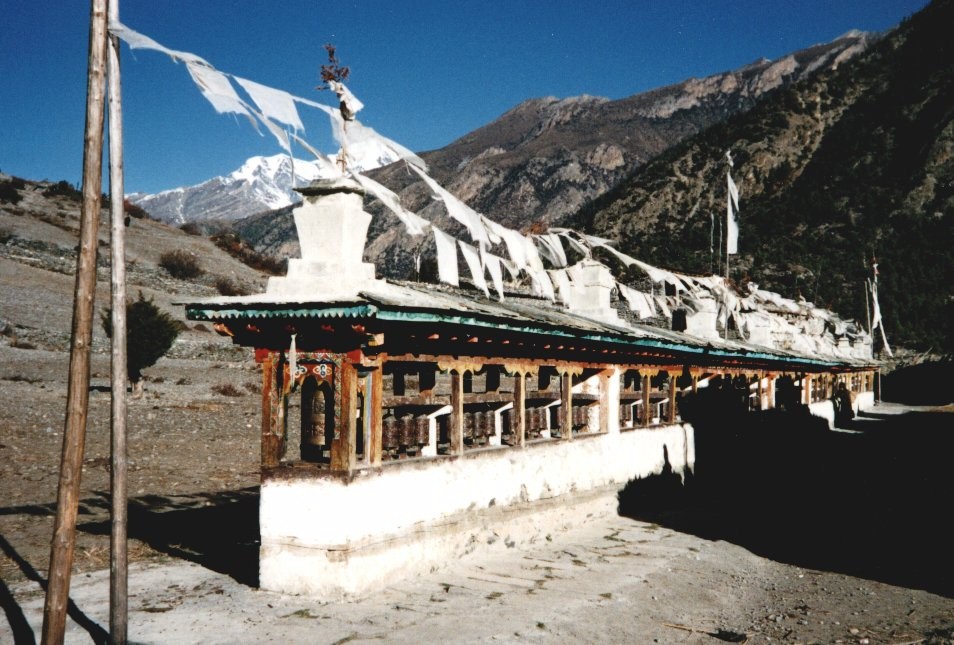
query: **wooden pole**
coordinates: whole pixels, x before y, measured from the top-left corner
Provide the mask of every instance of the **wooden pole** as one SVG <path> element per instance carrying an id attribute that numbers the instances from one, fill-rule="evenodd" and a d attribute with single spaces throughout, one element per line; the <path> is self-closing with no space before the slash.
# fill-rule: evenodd
<path id="1" fill-rule="evenodd" d="M 642 375 L 641 387 L 642 407 L 642 425 L 649 426 L 652 416 L 650 409 L 651 402 L 650 393 L 651 378 L 648 372 L 640 374 Z"/>
<path id="2" fill-rule="evenodd" d="M 525 416 L 526 412 L 526 374 L 517 371 L 514 375 L 514 404 L 511 417 L 511 422 L 512 430 L 516 437 L 515 445 L 519 447 L 525 447 L 526 443 L 526 421 Z"/>
<path id="3" fill-rule="evenodd" d="M 561 375 L 561 395 L 560 424 L 561 440 L 566 441 L 572 440 L 572 434 L 573 412 L 572 399 L 573 375 L 569 372 L 563 372 Z"/>
<path id="4" fill-rule="evenodd" d="M 449 438 L 451 454 L 460 455 L 464 453 L 463 420 L 463 401 L 464 397 L 463 388 L 464 375 L 462 369 L 458 368 L 451 369 L 451 391 L 450 395 L 451 403 Z"/>
<path id="5" fill-rule="evenodd" d="M 127 490 L 127 404 L 126 396 L 127 374 L 127 343 L 123 141 L 119 45 L 118 36 L 108 36 L 109 175 L 111 215 L 111 471 L 111 515 L 110 576 L 110 637 L 113 644 L 126 644 L 128 629 Z M 109 0 L 109 19 L 119 21 L 119 0 Z"/>
<path id="6" fill-rule="evenodd" d="M 84 141 L 82 203 L 80 226 L 80 245 L 75 283 L 67 403 L 57 500 L 42 631 L 42 644 L 51 645 L 63 642 L 75 541 L 75 533 L 88 407 L 90 350 L 95 290 L 99 216 L 101 204 L 107 25 L 107 0 L 91 0 L 86 115 Z"/>

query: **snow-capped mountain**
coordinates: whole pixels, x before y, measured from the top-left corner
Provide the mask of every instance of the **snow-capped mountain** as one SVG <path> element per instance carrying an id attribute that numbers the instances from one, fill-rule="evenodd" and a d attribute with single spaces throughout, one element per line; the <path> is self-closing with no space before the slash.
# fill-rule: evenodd
<path id="1" fill-rule="evenodd" d="M 240 168 L 226 176 L 216 177 L 196 185 L 163 191 L 155 194 L 133 193 L 127 196 L 130 201 L 143 208 L 154 218 L 174 224 L 216 219 L 235 220 L 254 214 L 286 207 L 301 200 L 300 196 L 292 190 L 293 186 L 300 187 L 316 179 L 332 176 L 336 171 L 318 162 L 295 159 L 293 165 L 290 156 L 281 154 L 267 157 L 259 156 L 248 159 Z M 349 148 L 349 167 L 357 171 L 366 171 L 397 161 L 391 153 L 372 141 L 367 141 Z"/>

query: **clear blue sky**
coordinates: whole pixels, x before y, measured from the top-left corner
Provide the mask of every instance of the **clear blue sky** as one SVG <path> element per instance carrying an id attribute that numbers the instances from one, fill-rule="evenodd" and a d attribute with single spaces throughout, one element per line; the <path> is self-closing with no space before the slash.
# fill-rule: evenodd
<path id="1" fill-rule="evenodd" d="M 349 87 L 367 105 L 359 119 L 417 152 L 438 148 L 483 125 L 527 98 L 587 94 L 618 98 L 682 80 L 734 69 L 762 57 L 773 59 L 813 44 L 829 41 L 851 29 L 883 32 L 926 5 L 926 0 L 596 0 L 373 1 L 121 0 L 121 21 L 170 48 L 199 54 L 221 70 L 331 105 L 333 94 L 315 91 L 327 41 L 336 44 L 342 63 L 353 68 Z M 0 41 L 0 171 L 32 179 L 80 181 L 85 104 L 89 3 L 81 0 L 42 2 L 12 0 L 4 3 Z M 184 67 L 158 52 L 128 49 L 124 44 L 122 55 L 127 192 L 151 192 L 194 183 L 235 170 L 247 157 L 281 152 L 273 138 L 260 136 L 246 121 L 216 113 L 193 85 Z M 324 151 L 335 152 L 325 115 L 303 108 L 307 139 Z"/>

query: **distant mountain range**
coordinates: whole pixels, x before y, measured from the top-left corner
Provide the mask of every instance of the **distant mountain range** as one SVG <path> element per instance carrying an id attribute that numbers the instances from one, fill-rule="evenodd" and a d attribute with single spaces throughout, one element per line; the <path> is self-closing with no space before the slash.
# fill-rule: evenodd
<path id="1" fill-rule="evenodd" d="M 471 206 L 502 223 L 518 229 L 559 223 L 618 183 L 640 165 L 662 153 L 676 143 L 732 115 L 750 109 L 762 95 L 787 86 L 820 71 L 835 68 L 864 50 L 871 38 L 862 32 L 850 32 L 830 43 L 813 46 L 775 61 L 759 60 L 740 69 L 701 79 L 692 79 L 618 100 L 587 96 L 559 99 L 551 97 L 529 100 L 512 109 L 493 122 L 440 149 L 422 154 L 433 176 Z M 385 275 L 406 276 L 413 265 L 413 253 L 423 242 L 419 239 L 408 239 L 398 221 L 374 202 L 368 208 L 377 215 L 372 225 L 368 255 Z M 286 210 L 270 214 L 259 214 L 250 221 L 237 224 L 239 232 L 261 251 L 274 254 L 297 253 L 293 224 Z M 405 205 L 440 223 L 446 230 L 455 231 L 456 223 L 445 218 L 415 175 L 396 163 L 370 174 L 399 193 Z"/>
<path id="2" fill-rule="evenodd" d="M 503 223 L 522 230 L 543 230 L 550 225 L 568 225 L 617 240 L 622 251 L 662 266 L 693 273 L 723 272 L 722 258 L 710 254 L 710 236 L 725 214 L 725 152 L 731 149 L 735 159 L 733 173 L 742 193 L 740 253 L 731 260 L 731 276 L 740 282 L 752 279 L 787 296 L 802 296 L 860 321 L 867 318 L 864 285 L 874 257 L 880 262 L 881 301 L 889 338 L 912 347 L 954 350 L 954 55 L 947 30 L 954 21 L 954 0 L 938 0 L 884 36 L 854 32 L 774 61 L 758 61 L 735 71 L 687 81 L 618 100 L 590 97 L 536 99 L 520 104 L 491 123 L 441 149 L 422 154 L 434 177 L 474 208 Z M 386 277 L 409 276 L 416 253 L 433 254 L 433 240 L 406 236 L 396 219 L 371 200 L 366 207 L 375 214 L 366 255 Z M 235 230 L 260 251 L 288 257 L 298 253 L 289 207 L 235 221 Z M 412 173 L 396 163 L 369 173 L 399 193 L 404 204 L 454 233 L 455 226 Z"/>
<path id="3" fill-rule="evenodd" d="M 726 183 L 725 151 L 731 149 L 735 160 L 733 175 L 741 193 L 739 255 L 731 257 L 731 276 L 740 281 L 750 278 L 789 297 L 799 295 L 861 321 L 866 319 L 865 279 L 872 277 L 872 260 L 879 261 L 880 304 L 890 338 L 913 348 L 954 351 L 954 52 L 948 26 L 954 23 L 954 0 L 936 0 L 855 58 L 766 97 L 754 107 L 685 140 L 629 174 L 611 190 L 588 204 L 569 220 L 571 225 L 617 240 L 621 249 L 647 261 L 692 272 L 724 271 L 724 265 L 709 252 L 713 221 L 718 226 L 725 217 Z"/>
<path id="4" fill-rule="evenodd" d="M 194 186 L 171 189 L 154 194 L 132 193 L 127 199 L 146 210 L 154 219 L 179 225 L 189 222 L 233 221 L 258 213 L 284 208 L 300 201 L 300 196 L 292 189 L 331 174 L 316 162 L 293 159 L 287 155 L 276 155 L 267 157 L 258 156 L 248 159 L 240 168 L 226 176 L 213 178 Z M 351 147 L 349 151 L 353 167 L 366 171 L 395 162 L 395 156 L 370 140 Z"/>

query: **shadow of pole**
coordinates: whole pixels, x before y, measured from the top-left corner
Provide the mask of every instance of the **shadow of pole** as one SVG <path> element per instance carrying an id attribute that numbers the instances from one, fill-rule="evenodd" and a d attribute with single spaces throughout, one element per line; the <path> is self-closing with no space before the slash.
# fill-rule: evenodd
<path id="1" fill-rule="evenodd" d="M 258 486 L 242 490 L 171 496 L 148 495 L 130 500 L 128 514 L 128 537 L 142 541 L 155 550 L 170 556 L 194 562 L 208 569 L 228 575 L 240 583 L 252 587 L 258 587 L 258 564 L 260 537 L 258 512 L 259 494 Z M 78 529 L 97 535 L 108 535 L 111 528 L 108 520 L 78 525 Z"/>
<path id="2" fill-rule="evenodd" d="M 36 643 L 35 636 L 21 608 L 6 585 L 0 580 L 0 601 L 6 614 L 17 644 L 22 643 Z M 67 606 L 67 612 L 69 617 L 88 632 L 93 642 L 99 644 L 105 644 L 109 642 L 109 635 L 107 631 L 81 611 L 71 598 Z M 21 556 L 4 537 L 0 535 L 0 547 L 6 556 L 16 563 L 25 576 L 30 580 L 38 583 L 45 593 L 47 587 L 47 580 L 41 576 L 32 565 Z"/>

